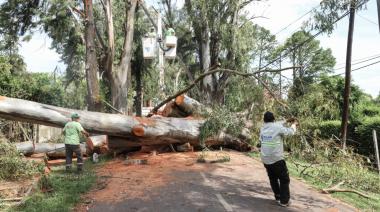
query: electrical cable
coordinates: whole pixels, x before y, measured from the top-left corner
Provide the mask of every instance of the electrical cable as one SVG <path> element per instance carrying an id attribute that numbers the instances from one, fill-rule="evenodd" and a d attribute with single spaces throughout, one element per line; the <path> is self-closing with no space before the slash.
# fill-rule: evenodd
<path id="1" fill-rule="evenodd" d="M 371 58 L 366 60 L 354 63 L 350 64 L 352 65 L 355 65 L 370 61 L 375 59 L 380 58 L 380 55 L 379 55 L 375 57 L 373 57 Z M 344 65 L 343 67 L 337 68 L 332 71 L 336 71 L 341 69 L 344 69 L 345 67 Z"/>
<path id="2" fill-rule="evenodd" d="M 356 68 L 351 70 L 351 72 L 353 72 L 367 67 L 380 63 L 380 61 L 377 61 L 370 64 L 367 64 L 367 65 Z M 332 77 L 337 76 L 345 74 L 345 72 L 341 73 L 329 76 Z"/>

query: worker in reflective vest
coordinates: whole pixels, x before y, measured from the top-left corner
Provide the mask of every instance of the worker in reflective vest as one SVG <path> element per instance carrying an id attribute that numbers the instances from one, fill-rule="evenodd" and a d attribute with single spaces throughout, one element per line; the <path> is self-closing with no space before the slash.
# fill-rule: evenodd
<path id="1" fill-rule="evenodd" d="M 264 124 L 260 131 L 261 153 L 261 158 L 264 165 L 267 171 L 270 182 L 271 187 L 274 193 L 275 198 L 279 205 L 286 207 L 290 205 L 290 195 L 289 186 L 290 180 L 287 167 L 284 158 L 283 137 L 293 135 L 295 134 L 298 123 L 297 119 L 290 119 L 286 122 L 291 122 L 291 126 L 289 127 L 284 126 L 285 121 L 279 122 L 275 122 L 275 118 L 273 114 L 269 111 L 264 114 Z"/>

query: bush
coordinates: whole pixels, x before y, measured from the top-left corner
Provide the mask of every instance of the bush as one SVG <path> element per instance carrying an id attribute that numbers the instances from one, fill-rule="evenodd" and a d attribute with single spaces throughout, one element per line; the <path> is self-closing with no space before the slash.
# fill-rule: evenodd
<path id="1" fill-rule="evenodd" d="M 320 137 L 325 138 L 331 138 L 333 134 L 334 135 L 338 137 L 339 137 L 340 134 L 341 122 L 340 120 L 331 120 L 327 121 L 324 121 L 320 122 L 318 126 L 319 130 Z"/>
<path id="2" fill-rule="evenodd" d="M 358 139 L 360 143 L 360 147 L 363 148 L 367 149 L 368 147 L 369 153 L 373 154 L 374 150 L 373 143 L 372 130 L 376 130 L 379 136 L 380 128 L 380 116 L 375 116 L 377 117 L 368 117 L 364 118 L 360 125 L 356 127 L 355 132 L 357 135 Z"/>
<path id="3" fill-rule="evenodd" d="M 0 138 L 0 179 L 9 180 L 16 180 L 22 178 L 29 177 L 41 172 L 43 167 L 39 165 L 32 161 L 29 161 L 23 158 L 18 152 L 15 146 L 10 143 L 3 138 Z"/>

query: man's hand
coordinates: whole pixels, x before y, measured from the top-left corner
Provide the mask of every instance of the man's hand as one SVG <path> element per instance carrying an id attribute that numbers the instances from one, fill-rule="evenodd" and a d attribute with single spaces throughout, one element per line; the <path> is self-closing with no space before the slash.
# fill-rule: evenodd
<path id="1" fill-rule="evenodd" d="M 82 131 L 83 135 L 85 135 L 87 137 L 91 136 L 90 135 L 87 131 Z"/>
<path id="2" fill-rule="evenodd" d="M 298 119 L 297 119 L 293 117 L 288 119 L 287 118 L 286 122 L 291 124 L 292 125 L 298 126 L 299 124 Z"/>

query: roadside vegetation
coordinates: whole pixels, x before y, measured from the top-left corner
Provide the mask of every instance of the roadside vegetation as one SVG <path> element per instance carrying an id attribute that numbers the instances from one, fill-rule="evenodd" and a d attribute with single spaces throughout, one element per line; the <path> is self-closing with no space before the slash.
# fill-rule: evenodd
<path id="1" fill-rule="evenodd" d="M 65 212 L 72 211 L 77 203 L 81 200 L 81 195 L 89 191 L 94 185 L 96 181 L 95 169 L 96 165 L 88 161 L 85 164 L 84 172 L 80 174 L 74 172 L 69 174 L 65 173 L 64 167 L 56 168 L 48 175 L 44 175 L 39 182 L 35 193 L 28 197 L 24 204 L 20 206 L 8 209 L 8 211 L 16 211 L 35 212 L 40 211 Z"/>

